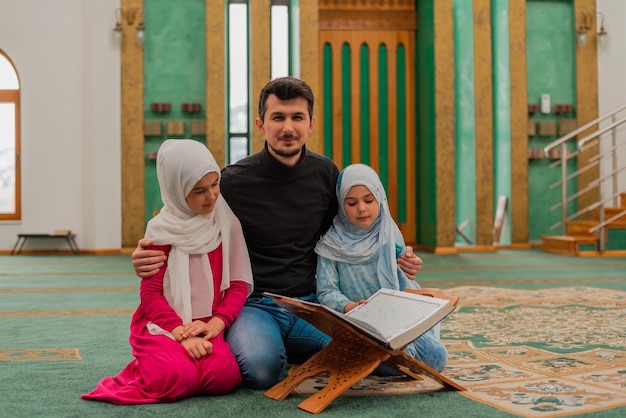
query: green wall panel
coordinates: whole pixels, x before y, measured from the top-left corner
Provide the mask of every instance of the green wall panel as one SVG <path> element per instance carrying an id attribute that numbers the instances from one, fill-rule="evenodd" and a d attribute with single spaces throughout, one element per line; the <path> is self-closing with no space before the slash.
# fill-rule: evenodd
<path id="1" fill-rule="evenodd" d="M 323 99 L 323 150 L 326 157 L 333 159 L 333 148 L 332 144 L 333 138 L 333 99 L 332 66 L 332 48 L 330 44 L 326 43 L 322 49 Z"/>
<path id="2" fill-rule="evenodd" d="M 455 225 L 468 222 L 462 232 L 474 243 L 476 242 L 476 155 L 475 139 L 476 122 L 475 115 L 475 99 L 474 46 L 473 38 L 474 24 L 472 2 L 464 0 L 455 0 L 453 4 L 454 24 L 454 34 L 455 90 L 454 94 L 455 110 Z M 457 243 L 466 243 L 461 237 L 457 237 Z"/>
<path id="3" fill-rule="evenodd" d="M 526 13 L 527 70 L 528 104 L 540 104 L 542 94 L 549 94 L 551 98 L 551 105 L 560 104 L 576 104 L 575 43 L 575 28 L 573 4 L 571 0 L 556 0 L 550 1 L 532 0 L 527 2 Z M 561 187 L 550 189 L 549 185 L 560 179 L 560 170 L 548 168 L 552 161 L 545 159 L 529 161 L 528 173 L 529 179 L 528 205 L 529 217 L 529 241 L 539 241 L 542 234 L 552 234 L 561 233 L 561 228 L 550 231 L 550 227 L 561 220 L 561 209 L 550 211 L 551 206 L 558 204 L 561 198 Z M 536 136 L 529 137 L 529 148 L 542 148 L 557 139 L 557 135 Z M 552 121 L 558 122 L 563 117 L 575 117 L 575 115 L 557 115 L 551 112 L 546 114 L 539 112 L 530 116 L 537 122 Z M 567 185 L 571 195 L 576 186 L 571 180 Z M 570 160 L 568 169 L 571 173 L 575 168 L 575 160 Z M 575 203 L 568 205 L 568 213 L 576 212 Z"/>
<path id="4" fill-rule="evenodd" d="M 351 147 L 352 129 L 351 125 L 352 107 L 351 99 L 352 95 L 351 86 L 351 55 L 350 46 L 346 43 L 342 45 L 341 56 L 342 63 L 341 68 L 341 80 L 342 84 L 341 88 L 342 104 L 342 166 L 345 167 L 351 163 Z"/>
<path id="5" fill-rule="evenodd" d="M 506 196 L 509 203 L 507 213 L 510 213 L 512 171 L 511 166 L 511 101 L 510 68 L 509 16 L 508 12 L 509 0 L 492 0 L 492 22 L 493 34 L 492 38 L 493 58 L 493 81 L 494 93 L 493 97 L 494 133 L 494 215 L 496 212 L 499 196 Z M 507 214 L 500 235 L 500 244 L 511 244 L 511 218 Z"/>
<path id="6" fill-rule="evenodd" d="M 369 65 L 370 55 L 369 46 L 365 44 L 361 45 L 359 58 L 360 60 L 359 66 L 360 77 L 359 81 L 360 85 L 360 118 L 359 122 L 360 126 L 360 142 L 361 162 L 365 164 L 371 164 L 370 145 L 371 140 L 370 121 L 371 104 L 370 83 L 370 69 Z"/>
<path id="7" fill-rule="evenodd" d="M 397 50 L 396 75 L 397 84 L 396 88 L 397 96 L 397 154 L 396 158 L 397 162 L 397 180 L 398 186 L 397 188 L 398 198 L 397 221 L 403 223 L 407 221 L 406 202 L 406 190 L 407 186 L 406 181 L 407 172 L 406 159 L 407 135 L 407 122 L 406 118 L 407 106 L 407 90 L 406 81 L 407 77 L 406 60 L 406 50 L 404 45 L 399 45 Z"/>
<path id="8" fill-rule="evenodd" d="M 388 191 L 388 158 L 389 128 L 388 99 L 389 95 L 388 74 L 388 51 L 386 45 L 381 44 L 378 49 L 378 78 L 379 104 L 379 152 L 380 156 L 379 163 L 379 174 L 383 185 Z"/>
<path id="9" fill-rule="evenodd" d="M 575 87 L 576 83 L 575 74 L 575 27 L 573 5 L 572 0 L 529 0 L 526 7 L 528 100 L 528 104 L 539 104 L 541 95 L 545 93 L 550 94 L 552 104 L 574 104 L 576 98 Z"/>
<path id="10" fill-rule="evenodd" d="M 144 59 L 145 85 L 144 84 L 145 118 L 155 117 L 150 110 L 150 102 L 171 102 L 171 111 L 163 116 L 164 120 L 188 118 L 181 110 L 181 103 L 194 102 L 205 105 L 206 83 L 206 55 L 205 4 L 204 0 L 177 0 L 175 8 L 170 0 L 151 0 L 145 2 L 144 18 L 146 27 L 145 32 Z M 200 113 L 193 117 L 202 118 L 204 114 Z"/>
<path id="11" fill-rule="evenodd" d="M 436 175 L 435 94 L 434 19 L 434 0 L 417 0 L 418 18 L 416 41 L 417 50 L 416 59 L 416 103 L 417 119 L 416 176 L 417 191 L 416 195 L 417 221 L 417 243 L 435 247 L 437 243 L 437 212 Z"/>
<path id="12" fill-rule="evenodd" d="M 171 0 L 152 0 L 144 2 L 145 41 L 144 46 L 144 118 L 150 120 L 162 120 L 164 134 L 160 137 L 146 137 L 145 153 L 156 151 L 166 137 L 165 130 L 167 120 L 183 120 L 185 124 L 185 133 L 182 137 L 190 137 L 189 122 L 193 119 L 204 119 L 206 108 L 206 53 L 205 0 L 177 0 L 175 6 Z M 152 217 L 153 211 L 162 208 L 156 172 L 155 160 L 146 159 L 145 178 L 146 189 L 145 200 L 145 215 L 146 221 Z M 152 113 L 149 105 L 154 102 L 166 102 L 171 104 L 171 111 L 163 114 Z M 200 103 L 203 111 L 193 114 L 184 114 L 181 109 L 182 103 Z"/>

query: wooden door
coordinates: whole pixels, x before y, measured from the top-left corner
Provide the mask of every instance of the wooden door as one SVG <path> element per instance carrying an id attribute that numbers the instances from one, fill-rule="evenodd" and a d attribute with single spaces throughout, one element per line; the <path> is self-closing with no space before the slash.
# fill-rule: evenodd
<path id="1" fill-rule="evenodd" d="M 415 97 L 415 46 L 416 14 L 414 1 L 379 2 L 365 1 L 321 1 L 319 18 L 320 30 L 320 73 L 322 92 L 318 113 L 323 139 L 324 154 L 333 159 L 340 169 L 352 163 L 364 163 L 373 167 L 379 174 L 387 192 L 390 209 L 407 242 L 416 242 L 416 190 L 415 167 L 416 156 Z"/>

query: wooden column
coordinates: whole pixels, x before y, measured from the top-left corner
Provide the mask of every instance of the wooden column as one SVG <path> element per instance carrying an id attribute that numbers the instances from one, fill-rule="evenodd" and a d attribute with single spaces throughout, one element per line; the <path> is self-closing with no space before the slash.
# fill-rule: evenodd
<path id="1" fill-rule="evenodd" d="M 260 91 L 271 78 L 270 21 L 270 0 L 256 0 L 249 3 L 250 11 L 250 19 L 251 67 L 250 71 L 251 77 L 250 106 L 251 113 L 250 116 L 252 122 L 258 115 L 258 99 Z M 252 153 L 256 152 L 263 148 L 265 140 L 264 135 L 252 124 L 251 132 L 252 148 Z"/>
<path id="2" fill-rule="evenodd" d="M 452 0 L 433 0 L 434 24 L 435 90 L 435 113 L 436 161 L 436 197 L 437 229 L 436 247 L 454 247 L 455 237 L 455 217 L 454 174 L 455 170 L 454 151 L 454 104 L 453 25 Z"/>
<path id="3" fill-rule="evenodd" d="M 122 206 L 122 247 L 135 247 L 139 239 L 143 237 L 145 230 L 144 207 L 145 203 L 144 196 L 144 172 L 143 95 L 144 74 L 143 59 L 143 46 L 136 41 L 136 27 L 143 19 L 143 0 L 121 0 L 121 8 L 124 13 L 131 13 L 135 9 L 135 19 L 130 24 L 124 15 L 122 19 L 121 60 L 121 148 Z"/>
<path id="4" fill-rule="evenodd" d="M 511 224 L 511 240 L 513 244 L 526 244 L 529 238 L 528 227 L 528 162 L 527 155 L 528 141 L 527 128 L 528 114 L 527 109 L 528 101 L 526 59 L 526 0 L 509 0 L 510 83 L 511 89 L 510 95 L 511 99 L 510 109 L 511 127 L 511 188 L 512 192 L 510 204 Z"/>
<path id="5" fill-rule="evenodd" d="M 493 242 L 492 228 L 494 219 L 493 202 L 493 143 L 494 139 L 493 130 L 493 101 L 492 44 L 491 39 L 492 33 L 490 0 L 473 0 L 474 34 L 474 66 L 475 98 L 475 130 L 476 178 L 476 246 L 490 246 Z"/>
<path id="6" fill-rule="evenodd" d="M 300 1 L 300 31 L 299 35 L 300 47 L 300 72 L 299 77 L 310 85 L 314 94 L 315 100 L 314 117 L 316 117 L 316 125 L 314 130 L 307 140 L 307 147 L 312 150 L 323 155 L 323 140 L 322 142 L 323 123 L 321 109 L 321 100 L 322 96 L 321 85 L 321 53 L 319 47 L 319 25 L 318 0 L 308 0 L 306 1 Z"/>
<path id="7" fill-rule="evenodd" d="M 225 82 L 227 67 L 225 60 L 225 39 L 224 0 L 206 0 L 206 64 L 207 72 L 206 95 L 206 141 L 217 162 L 223 166 L 227 164 L 225 146 L 227 140 L 226 113 L 226 99 Z"/>
<path id="8" fill-rule="evenodd" d="M 598 82 L 597 51 L 596 0 L 575 0 L 574 9 L 576 26 L 578 27 L 585 21 L 590 25 L 587 35 L 587 41 L 585 47 L 576 46 L 576 105 L 577 125 L 582 126 L 598 117 Z M 599 166 L 581 173 L 578 179 L 578 190 L 585 188 L 588 184 L 599 178 Z M 582 209 L 596 202 L 599 198 L 599 190 L 597 187 L 579 197 L 578 207 Z M 591 159 L 599 153 L 599 146 L 597 145 L 582 152 L 578 157 L 578 167 L 585 167 Z M 582 133 L 577 137 L 580 139 L 597 130 L 597 125 Z"/>

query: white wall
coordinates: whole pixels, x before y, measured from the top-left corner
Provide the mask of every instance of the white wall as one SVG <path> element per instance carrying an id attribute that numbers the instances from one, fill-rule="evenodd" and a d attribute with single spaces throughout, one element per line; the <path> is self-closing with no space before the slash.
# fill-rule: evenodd
<path id="1" fill-rule="evenodd" d="M 0 0 L 0 46 L 16 65 L 21 84 L 21 136 L 22 220 L 18 222 L 0 222 L 0 250 L 12 249 L 18 233 L 45 233 L 60 229 L 70 229 L 77 234 L 77 240 L 81 249 L 118 249 L 121 245 L 120 112 L 120 66 L 119 49 L 111 35 L 119 0 L 84 1 L 80 0 Z"/>
<path id="2" fill-rule="evenodd" d="M 599 106 L 600 115 L 604 114 L 621 105 L 626 103 L 626 55 L 623 50 L 626 43 L 626 26 L 624 22 L 626 18 L 626 1 L 620 0 L 597 0 L 597 10 L 604 15 L 604 26 L 608 34 L 603 37 L 598 44 Z M 618 156 L 618 167 L 622 166 L 626 167 L 626 123 L 617 130 L 617 142 L 623 145 Z M 622 192 L 626 191 L 626 169 L 618 174 L 617 189 Z M 601 137 L 601 152 L 610 148 L 611 135 L 607 134 Z M 612 183 L 606 183 L 603 187 L 604 196 L 608 199 L 613 193 Z M 602 172 L 609 174 L 612 170 L 611 161 L 607 157 L 602 166 Z M 626 118 L 626 110 L 617 114 L 618 118 Z M 605 126 L 612 121 L 601 123 L 601 127 Z M 598 15 L 598 29 L 601 19 Z"/>

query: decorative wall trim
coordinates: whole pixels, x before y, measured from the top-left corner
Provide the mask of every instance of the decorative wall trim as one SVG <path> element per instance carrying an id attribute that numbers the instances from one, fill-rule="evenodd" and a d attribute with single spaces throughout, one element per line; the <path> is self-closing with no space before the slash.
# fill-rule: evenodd
<path id="1" fill-rule="evenodd" d="M 249 2 L 250 14 L 250 33 L 251 55 L 250 60 L 252 67 L 250 72 L 251 76 L 251 90 L 250 95 L 251 99 L 250 106 L 251 111 L 250 116 L 253 122 L 258 115 L 257 108 L 257 102 L 259 94 L 264 85 L 270 80 L 271 74 L 270 21 L 270 0 L 257 0 Z M 252 148 L 251 152 L 253 153 L 262 149 L 264 145 L 265 139 L 264 135 L 252 124 L 251 133 Z"/>
<path id="2" fill-rule="evenodd" d="M 123 33 L 120 46 L 121 50 L 121 148 L 122 206 L 122 247 L 135 247 L 138 240 L 144 235 L 145 229 L 144 209 L 145 203 L 144 157 L 143 110 L 143 87 L 144 83 L 143 48 L 136 41 L 136 26 L 139 22 L 138 18 L 133 25 L 122 25 Z M 137 9 L 139 14 L 143 15 L 143 0 L 121 0 L 121 6 L 124 10 Z"/>
<path id="3" fill-rule="evenodd" d="M 354 11 L 360 11 L 364 10 L 373 11 L 408 11 L 415 10 L 415 0 L 352 0 L 348 1 L 344 0 L 319 0 L 319 11 L 331 10 Z"/>
<path id="4" fill-rule="evenodd" d="M 494 221 L 494 177 L 493 152 L 494 148 L 493 115 L 493 102 L 492 43 L 491 38 L 492 32 L 490 0 L 473 0 L 474 36 L 474 54 L 475 112 L 476 192 L 476 245 L 491 245 L 493 241 L 492 228 Z"/>
<path id="5" fill-rule="evenodd" d="M 511 142 L 511 188 L 516 192 L 510 196 L 511 238 L 511 243 L 527 243 L 529 235 L 528 228 L 528 163 L 527 156 L 528 140 L 527 129 L 528 119 L 527 104 L 526 43 L 526 0 L 509 0 L 509 31 L 510 53 L 509 61 L 510 75 L 510 94 L 511 102 L 510 106 Z"/>
<path id="6" fill-rule="evenodd" d="M 300 1 L 300 32 L 299 36 L 300 46 L 300 78 L 309 84 L 313 91 L 315 99 L 314 117 L 316 118 L 316 125 L 312 133 L 307 140 L 307 147 L 316 152 L 323 154 L 323 148 L 322 137 L 323 127 L 322 118 L 322 78 L 321 71 L 322 59 L 320 49 L 320 43 L 318 9 L 318 0 L 310 0 L 308 1 Z"/>
<path id="7" fill-rule="evenodd" d="M 587 40 L 585 48 L 576 47 L 576 113 L 578 126 L 582 126 L 598 117 L 598 77 L 597 54 L 597 32 L 596 21 L 594 17 L 591 28 L 587 33 Z M 596 17 L 596 0 L 575 0 L 574 5 L 575 22 L 578 22 L 579 17 L 583 14 Z M 599 166 L 581 173 L 578 179 L 578 190 L 584 189 L 588 185 L 599 178 Z M 595 203 L 599 198 L 599 188 L 597 187 L 580 196 L 578 200 L 578 207 L 583 208 Z M 592 158 L 598 155 L 600 147 L 596 145 L 580 153 L 577 160 L 579 167 L 586 166 Z M 582 138 L 598 129 L 596 125 L 588 130 L 582 133 L 577 137 Z"/>
<path id="8" fill-rule="evenodd" d="M 434 15 L 435 101 L 435 114 L 436 182 L 436 195 L 429 198 L 436 198 L 437 228 L 436 247 L 454 247 L 455 235 L 454 157 L 454 69 L 453 60 L 454 54 L 452 16 L 452 0 L 433 0 Z"/>
<path id="9" fill-rule="evenodd" d="M 205 112 L 206 116 L 206 143 L 218 163 L 223 167 L 227 163 L 226 158 L 225 145 L 228 140 L 226 128 L 226 83 L 225 79 L 227 66 L 225 62 L 225 33 L 224 4 L 223 0 L 206 0 L 206 66 L 207 70 L 206 97 L 207 108 Z"/>
<path id="10" fill-rule="evenodd" d="M 416 28 L 416 11 L 354 11 L 320 10 L 319 14 L 321 30 L 359 30 L 363 31 L 374 30 L 381 30 L 414 31 Z"/>

